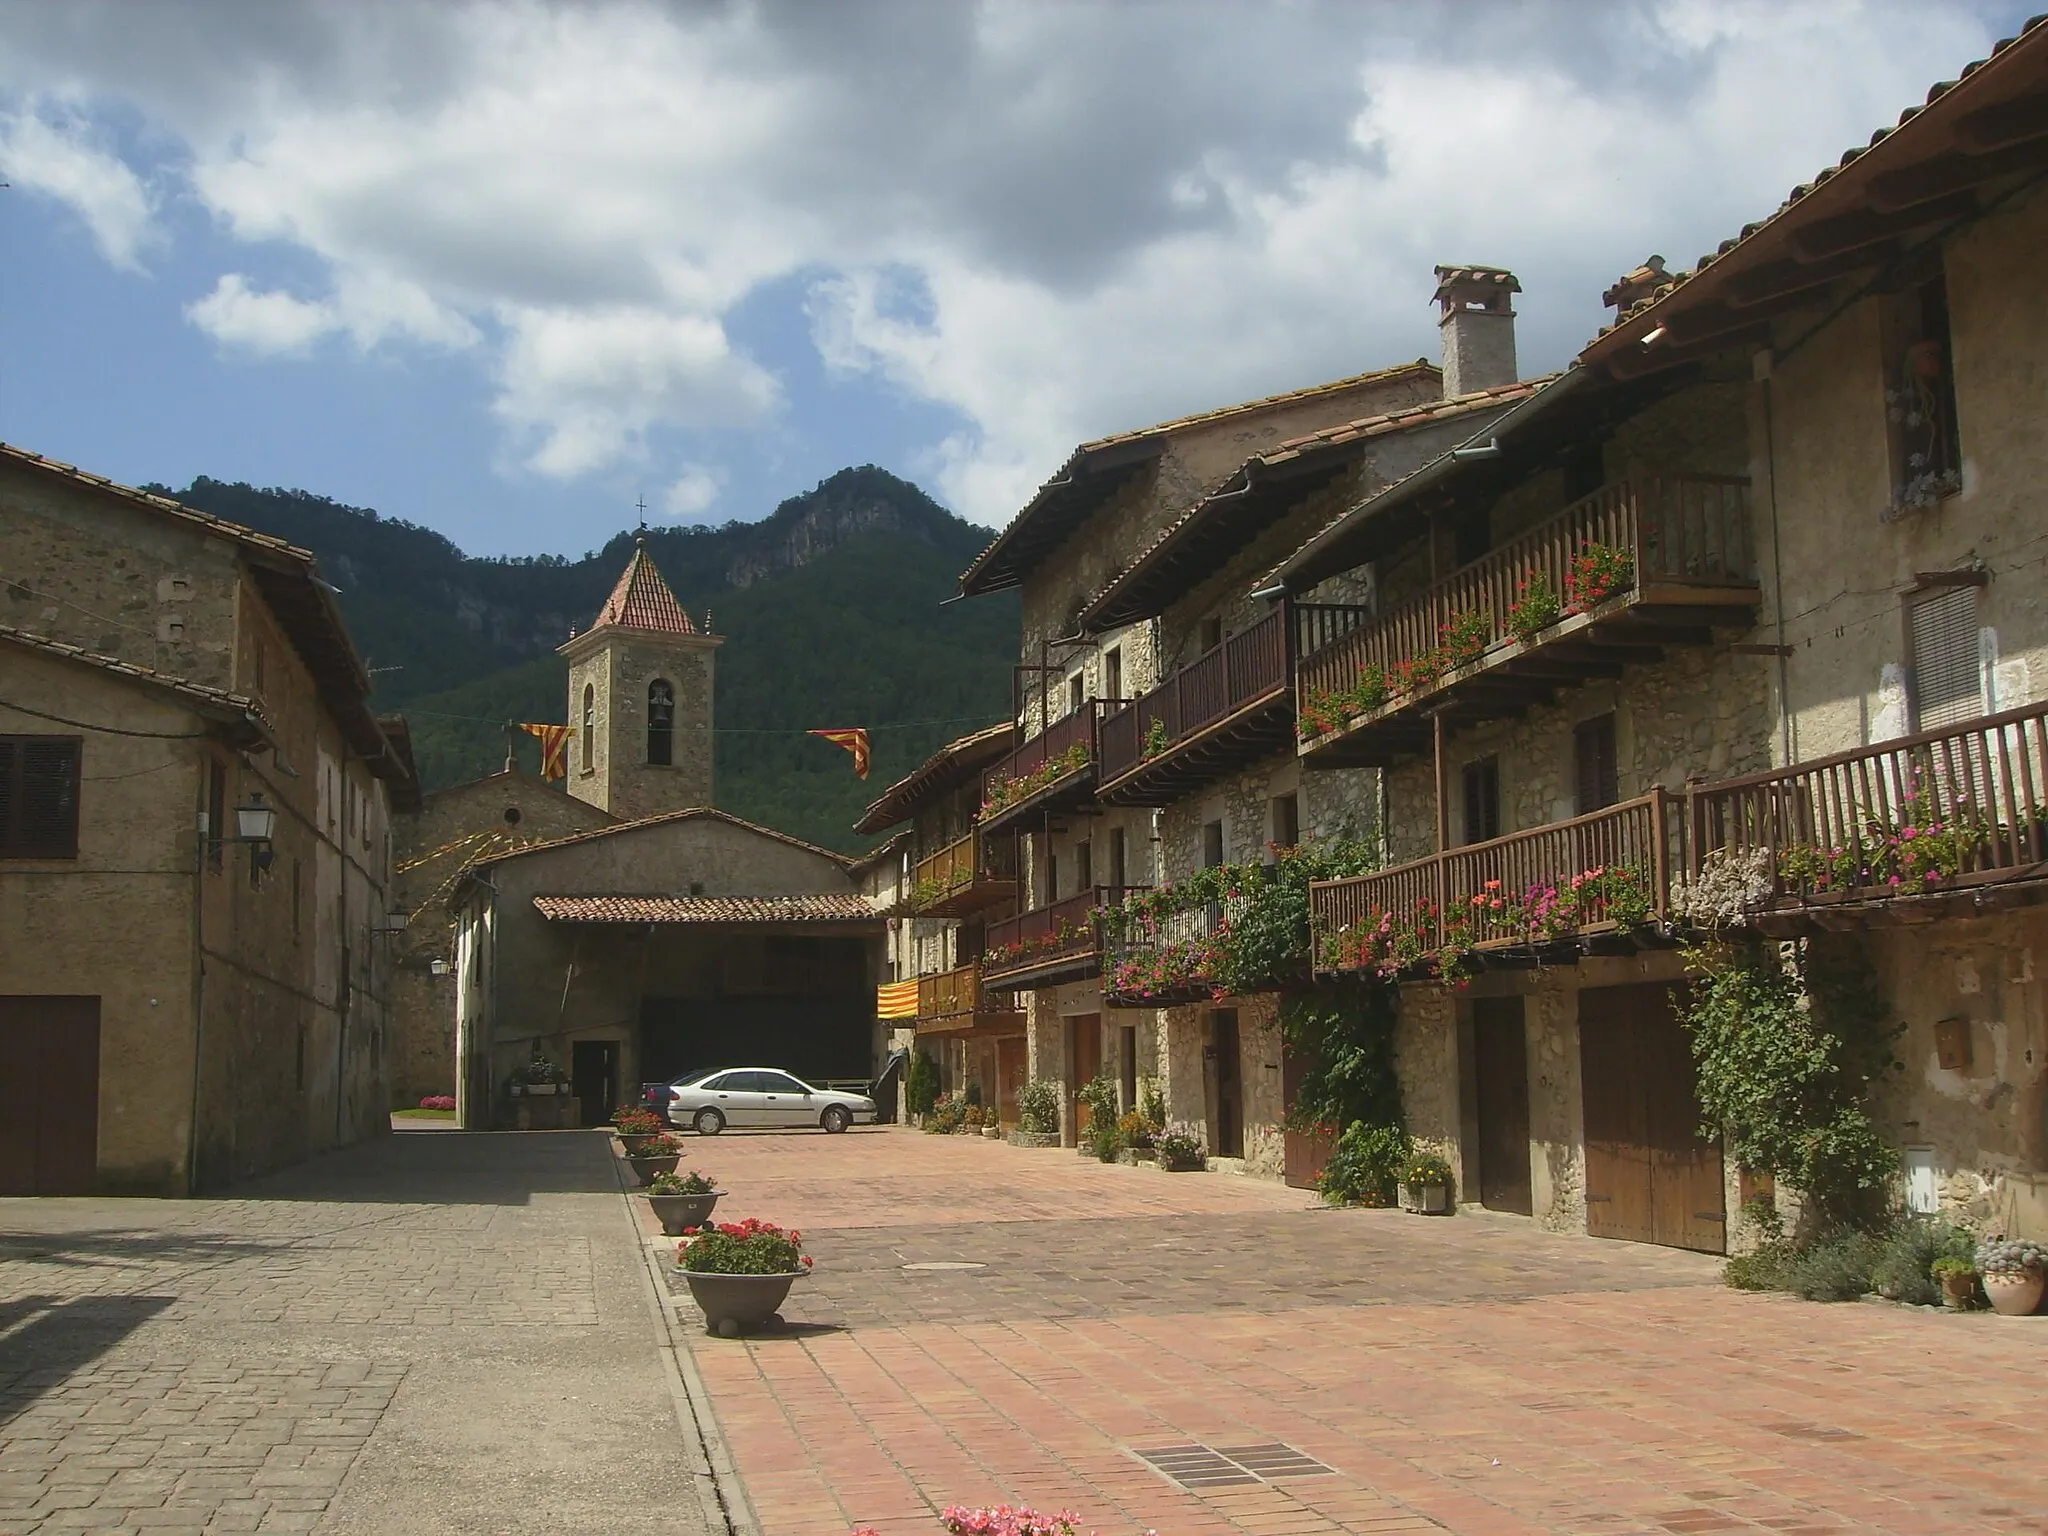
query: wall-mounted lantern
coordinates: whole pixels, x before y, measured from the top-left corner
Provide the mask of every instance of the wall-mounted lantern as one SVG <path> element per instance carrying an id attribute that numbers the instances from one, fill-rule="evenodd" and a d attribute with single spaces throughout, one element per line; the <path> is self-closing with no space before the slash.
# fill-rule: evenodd
<path id="1" fill-rule="evenodd" d="M 273 837 L 277 811 L 266 803 L 261 792 L 254 792 L 248 803 L 235 807 L 238 836 L 223 840 L 250 845 L 252 873 L 268 870 L 274 861 Z"/>
<path id="2" fill-rule="evenodd" d="M 444 977 L 452 973 L 452 966 L 450 962 L 444 959 L 436 959 L 430 962 L 430 971 L 433 976 Z"/>
<path id="3" fill-rule="evenodd" d="M 410 921 L 410 915 L 404 908 L 390 908 L 385 917 L 372 925 L 371 933 L 381 936 L 396 936 L 407 931 Z"/>

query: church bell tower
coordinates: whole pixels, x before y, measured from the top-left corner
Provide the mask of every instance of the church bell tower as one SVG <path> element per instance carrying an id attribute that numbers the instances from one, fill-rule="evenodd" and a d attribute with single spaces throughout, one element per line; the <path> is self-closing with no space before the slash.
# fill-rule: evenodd
<path id="1" fill-rule="evenodd" d="M 558 649 L 569 660 L 567 786 L 570 794 L 628 820 L 713 803 L 713 715 L 714 655 L 721 640 L 701 631 L 686 614 L 649 555 L 643 529 L 629 563 L 591 626 Z"/>

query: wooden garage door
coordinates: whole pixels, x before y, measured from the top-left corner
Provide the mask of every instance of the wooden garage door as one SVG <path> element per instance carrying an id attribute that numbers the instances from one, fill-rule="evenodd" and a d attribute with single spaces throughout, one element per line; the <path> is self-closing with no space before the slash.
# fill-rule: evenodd
<path id="1" fill-rule="evenodd" d="M 1720 1143 L 1701 1141 L 1693 1060 L 1669 984 L 1647 984 L 1585 990 L 1580 993 L 1580 1035 L 1586 1155 L 1586 1194 L 1590 1235 L 1725 1253 L 1726 1227 Z"/>
<path id="2" fill-rule="evenodd" d="M 0 1195 L 80 1195 L 94 1192 L 97 1166 L 97 1107 L 99 1072 L 99 1001 L 98 997 L 0 996 L 0 1179 Z"/>
<path id="3" fill-rule="evenodd" d="M 1300 1085 L 1320 1063 L 1316 1058 L 1299 1050 L 1291 1044 L 1284 1044 L 1282 1058 L 1283 1108 L 1290 1121 L 1283 1138 L 1284 1181 L 1290 1188 L 1313 1189 L 1334 1150 L 1335 1139 L 1332 1134 L 1292 1129 L 1292 1118 Z"/>

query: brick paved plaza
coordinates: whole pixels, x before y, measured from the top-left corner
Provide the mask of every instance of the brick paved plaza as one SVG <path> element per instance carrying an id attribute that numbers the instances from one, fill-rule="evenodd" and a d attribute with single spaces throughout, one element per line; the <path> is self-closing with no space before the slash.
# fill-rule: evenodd
<path id="1" fill-rule="evenodd" d="M 845 1135 L 736 1133 L 688 1144 L 689 1159 L 733 1192 L 721 1213 L 797 1224 L 820 1268 L 792 1297 L 783 1332 L 743 1342 L 705 1337 L 686 1297 L 664 1326 L 645 1259 L 671 1249 L 621 1196 L 608 1141 L 596 1133 L 396 1136 L 221 1199 L 188 1202 L 0 1201 L 0 1532 L 703 1532 L 720 1527 L 684 1384 L 708 1390 L 735 1528 L 768 1536 L 839 1536 L 863 1521 L 891 1536 L 929 1536 L 942 1503 L 1008 1499 L 1077 1507 L 1101 1536 L 1335 1532 L 1626 1533 L 2048 1531 L 2048 1474 L 2036 1449 L 2048 1321 L 1943 1316 L 1873 1304 L 1823 1307 L 1724 1291 L 1710 1258 L 1539 1233 L 1510 1218 L 1319 1210 L 1306 1195 L 1226 1175 L 1173 1175 L 888 1128 Z"/>

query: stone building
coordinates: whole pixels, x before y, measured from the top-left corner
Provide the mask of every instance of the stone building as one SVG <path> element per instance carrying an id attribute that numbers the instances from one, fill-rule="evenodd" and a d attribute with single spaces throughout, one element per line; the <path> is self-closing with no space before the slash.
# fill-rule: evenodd
<path id="1" fill-rule="evenodd" d="M 907 829 L 875 855 L 869 894 L 889 921 L 888 982 L 915 984 L 915 1000 L 898 1044 L 930 1054 L 939 1067 L 941 1089 L 951 1093 L 972 1083 L 1006 1128 L 1017 1124 L 1017 1093 L 1027 1076 L 1025 1014 L 1016 994 L 984 988 L 980 978 L 989 925 L 1013 915 L 1017 889 L 1014 840 L 984 835 L 976 826 L 984 771 L 1016 747 L 1017 727 L 1006 721 L 950 742 L 870 804 L 854 830 L 869 835 L 907 824 Z"/>
<path id="2" fill-rule="evenodd" d="M 1311 893 L 1323 966 L 1400 975 L 1398 1055 L 1410 1126 L 1460 1170 L 1463 1197 L 1562 1229 L 1721 1251 L 1754 1181 L 1704 1139 L 1682 1009 L 1688 976 L 1673 943 L 1703 927 L 1799 941 L 1809 960 L 1867 966 L 1904 1067 L 1878 1089 L 1874 1110 L 1903 1158 L 1902 1202 L 2021 1235 L 2048 1236 L 2048 1016 L 2036 970 L 2048 757 L 2048 616 L 2039 594 L 2040 367 L 2048 310 L 2022 272 L 2048 235 L 2048 29 L 2037 28 L 1917 108 L 1687 274 L 1652 258 L 1609 292 L 1621 313 L 1566 372 L 1466 445 L 1337 518 L 1263 582 L 1285 594 L 1373 571 L 1382 606 L 1372 622 L 1297 665 L 1302 765 L 1384 764 L 1389 868 Z M 1424 568 L 1445 526 L 1480 529 L 1477 559 Z M 1431 656 L 1440 623 L 1483 613 L 1476 650 Z M 1547 626 L 1515 622 L 1539 572 L 1564 602 Z"/>
<path id="3" fill-rule="evenodd" d="M 1375 826 L 1376 796 L 1349 784 L 1306 794 L 1291 753 L 1291 658 L 1333 624 L 1350 624 L 1371 595 L 1339 582 L 1299 606 L 1246 597 L 1246 582 L 1361 495 L 1404 475 L 1531 393 L 1512 373 L 1512 273 L 1464 266 L 1437 271 L 1446 359 L 1456 359 L 1467 394 L 1446 400 L 1442 372 L 1424 360 L 1083 445 L 962 578 L 967 594 L 1023 586 L 1024 628 L 1017 706 L 1024 742 L 987 771 L 982 836 L 1017 840 L 1024 912 L 989 926 L 986 975 L 1027 994 L 1031 1074 L 1063 1083 L 1068 1141 L 1078 1135 L 1077 1088 L 1099 1074 L 1115 1079 L 1125 1108 L 1149 1088 L 1163 1095 L 1169 1116 L 1205 1128 L 1213 1152 L 1280 1173 L 1283 1066 L 1272 998 L 1217 1000 L 1207 987 L 1178 996 L 1103 985 L 1099 911 L 1203 864 L 1262 860 L 1274 842 Z"/>
<path id="4" fill-rule="evenodd" d="M 642 539 L 590 627 L 559 648 L 570 663 L 564 717 L 570 730 L 559 784 L 518 770 L 509 743 L 504 771 L 436 791 L 399 827 L 399 899 L 409 916 L 394 983 L 395 1050 L 391 1106 L 415 1105 L 423 1096 L 457 1093 L 454 956 L 455 921 L 445 899 L 480 858 L 527 844 L 713 802 L 713 662 L 720 641 L 686 614 L 657 568 Z"/>
<path id="5" fill-rule="evenodd" d="M 372 712 L 369 678 L 308 551 L 14 448 L 0 448 L 0 933 L 0 1042 L 10 1103 L 0 1114 L 0 1193 L 186 1193 L 267 1171 L 388 1129 L 392 816 L 418 804 L 404 724 Z"/>
<path id="6" fill-rule="evenodd" d="M 810 1080 L 870 1081 L 876 1067 L 875 988 L 884 920 L 857 887 L 852 860 L 707 807 L 685 809 L 482 856 L 468 868 L 450 900 L 458 918 L 454 968 L 460 1120 L 469 1129 L 511 1124 L 528 1108 L 510 1093 L 536 1055 L 568 1075 L 573 1123 L 599 1124 L 641 1083 L 724 1066 L 778 1067 Z"/>

